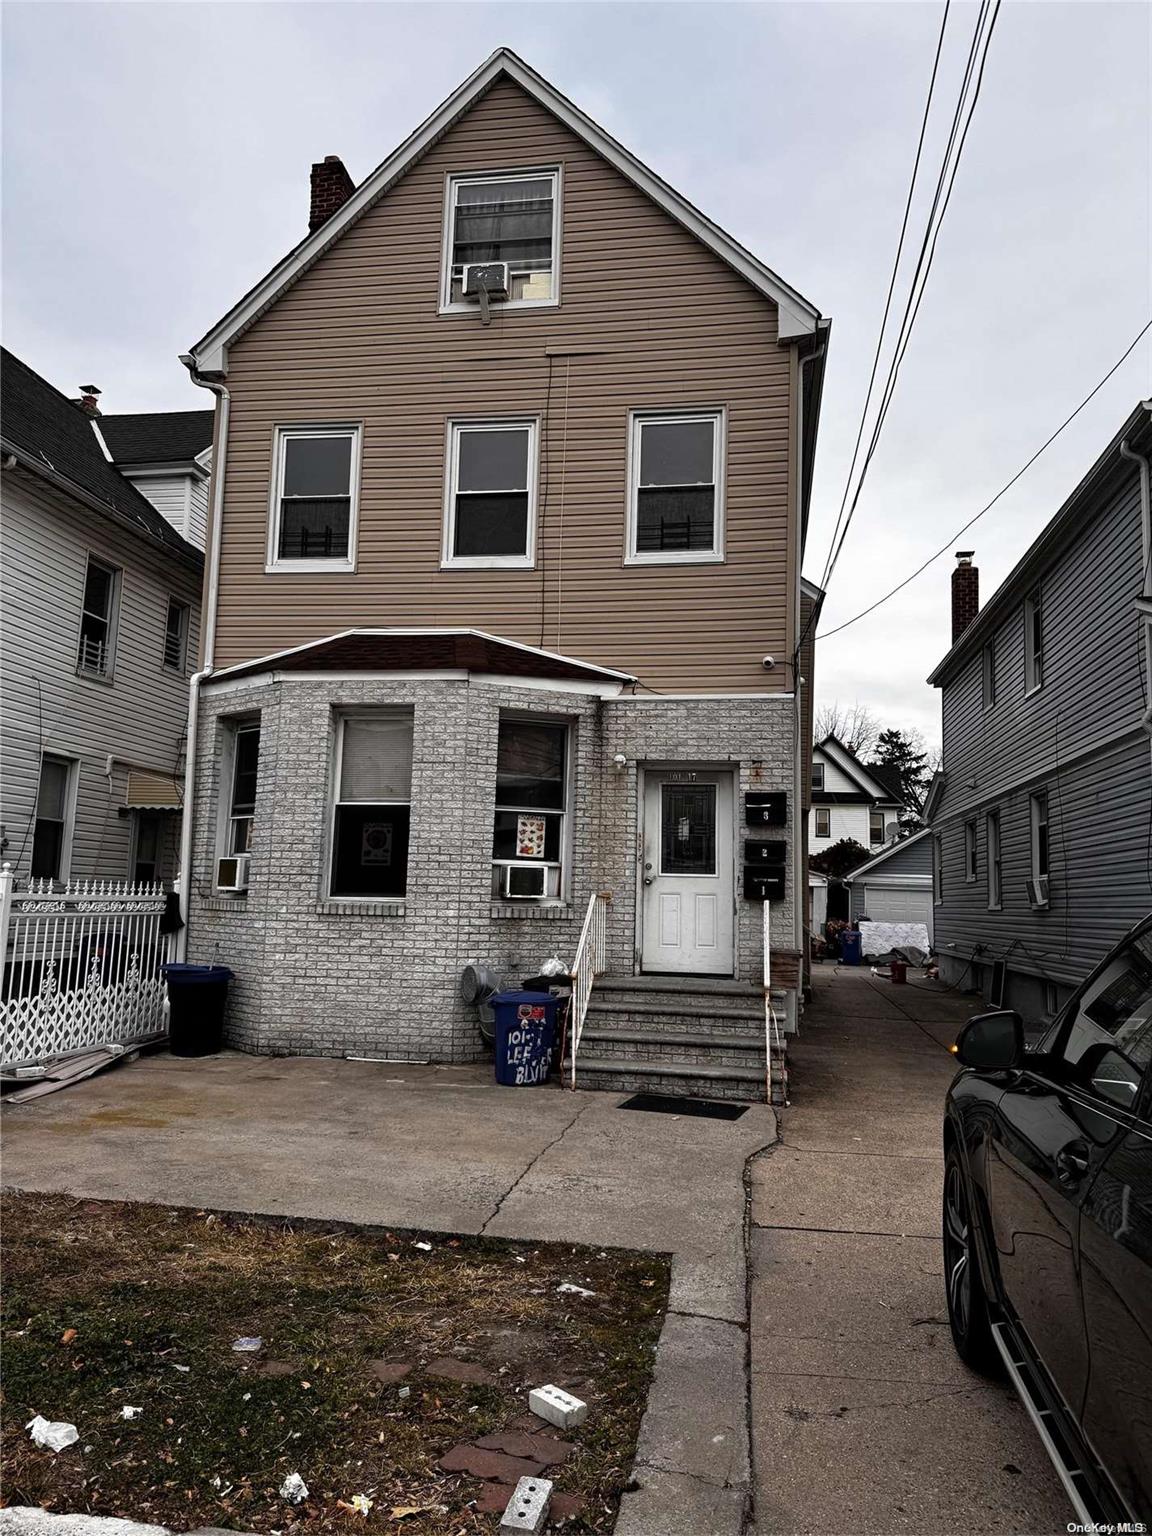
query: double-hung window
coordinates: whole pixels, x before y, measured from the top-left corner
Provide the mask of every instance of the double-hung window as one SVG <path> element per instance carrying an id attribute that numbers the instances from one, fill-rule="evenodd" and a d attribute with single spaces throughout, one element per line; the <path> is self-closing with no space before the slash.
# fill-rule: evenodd
<path id="1" fill-rule="evenodd" d="M 939 905 L 944 901 L 944 881 L 943 842 L 940 835 L 934 835 L 932 839 L 932 866 L 933 896 L 934 904 Z"/>
<path id="2" fill-rule="evenodd" d="M 825 784 L 825 765 L 822 763 L 814 763 L 811 768 L 811 788 L 816 791 L 823 791 Z"/>
<path id="3" fill-rule="evenodd" d="M 190 611 L 188 605 L 171 598 L 168 603 L 163 650 L 163 665 L 181 672 L 185 671 Z"/>
<path id="4" fill-rule="evenodd" d="M 115 611 L 120 574 L 117 569 L 90 556 L 87 563 L 78 649 L 77 666 L 80 673 L 100 677 L 111 677 L 114 647 Z"/>
<path id="5" fill-rule="evenodd" d="M 987 903 L 990 910 L 1000 910 L 1002 906 L 1002 857 L 1000 812 L 992 811 L 987 814 L 986 825 L 987 847 Z"/>
<path id="6" fill-rule="evenodd" d="M 831 838 L 830 808 L 815 808 L 814 813 L 814 834 L 816 838 L 823 839 Z"/>
<path id="7" fill-rule="evenodd" d="M 984 646 L 982 654 L 982 702 L 985 711 L 992 709 L 997 704 L 997 668 L 996 643 L 995 637 Z"/>
<path id="8" fill-rule="evenodd" d="M 964 825 L 964 853 L 965 879 L 966 883 L 974 883 L 978 877 L 977 826 L 975 821 L 966 821 Z"/>
<path id="9" fill-rule="evenodd" d="M 1029 594 L 1024 603 L 1025 690 L 1028 694 L 1041 687 L 1044 677 L 1043 616 L 1042 589 L 1038 585 Z"/>
<path id="10" fill-rule="evenodd" d="M 67 875 L 74 810 L 76 761 L 45 754 L 42 758 L 36 803 L 30 873 L 33 878 L 55 880 L 63 878 Z"/>
<path id="11" fill-rule="evenodd" d="M 497 899 L 554 899 L 560 897 L 568 802 L 568 728 L 567 724 L 509 717 L 501 719 L 499 728 L 493 848 L 493 896 Z"/>
<path id="12" fill-rule="evenodd" d="M 1048 880 L 1050 872 L 1049 803 L 1047 792 L 1042 790 L 1031 794 L 1029 798 L 1030 826 L 1030 862 L 1031 868 L 1030 903 L 1034 908 L 1048 905 Z"/>
<path id="13" fill-rule="evenodd" d="M 881 810 L 872 809 L 869 814 L 869 839 L 871 845 L 882 844 L 885 840 L 885 813 Z"/>
<path id="14" fill-rule="evenodd" d="M 229 783 L 228 811 L 224 854 L 229 856 L 248 853 L 252 846 L 252 832 L 256 801 L 260 743 L 260 727 L 258 723 L 238 725 L 232 732 Z"/>
<path id="15" fill-rule="evenodd" d="M 507 297 L 502 304 L 528 306 L 555 303 L 558 297 L 559 173 L 555 168 L 541 171 L 499 175 L 455 176 L 449 180 L 441 304 L 445 308 L 472 308 L 464 299 L 464 270 L 467 265 L 503 263 L 508 267 Z"/>
<path id="16" fill-rule="evenodd" d="M 630 424 L 627 560 L 631 563 L 665 563 L 710 561 L 723 559 L 724 412 L 720 410 L 633 413 Z"/>
<path id="17" fill-rule="evenodd" d="M 360 428 L 352 425 L 278 427 L 276 434 L 268 570 L 354 570 L 360 453 Z"/>
<path id="18" fill-rule="evenodd" d="M 479 421 L 454 421 L 449 424 L 448 465 L 442 560 L 446 567 L 475 568 L 531 568 L 535 557 L 537 450 L 537 421 L 532 418 L 521 420 Z"/>
<path id="19" fill-rule="evenodd" d="M 329 893 L 332 897 L 359 899 L 400 898 L 405 897 L 408 861 L 413 750 L 413 715 L 409 709 L 382 710 L 341 716 L 337 722 L 337 750 Z"/>

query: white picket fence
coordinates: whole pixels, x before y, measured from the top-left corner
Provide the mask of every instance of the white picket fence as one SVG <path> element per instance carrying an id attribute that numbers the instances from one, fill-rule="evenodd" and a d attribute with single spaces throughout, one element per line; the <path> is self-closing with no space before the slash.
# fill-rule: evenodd
<path id="1" fill-rule="evenodd" d="M 18 890 L 10 865 L 0 870 L 0 953 L 3 957 L 3 980 L 0 989 L 0 1067 L 26 1064 L 93 1046 L 144 1038 L 165 1032 L 165 988 L 161 966 L 173 956 L 173 939 L 158 930 L 166 899 L 161 885 L 110 881 L 77 881 L 57 888 L 51 881 L 36 881 Z"/>

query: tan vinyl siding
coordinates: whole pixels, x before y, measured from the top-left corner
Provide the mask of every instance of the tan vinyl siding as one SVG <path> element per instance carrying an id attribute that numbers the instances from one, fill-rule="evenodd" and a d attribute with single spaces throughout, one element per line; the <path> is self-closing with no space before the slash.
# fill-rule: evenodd
<path id="1" fill-rule="evenodd" d="M 665 691 L 760 691 L 788 688 L 786 668 L 764 672 L 762 656 L 788 654 L 790 354 L 776 343 L 776 309 L 514 85 L 498 84 L 230 349 L 228 385 L 232 396 L 216 665 L 228 665 L 355 625 L 467 625 L 639 674 L 647 685 Z M 495 313 L 488 328 L 473 314 L 438 314 L 444 193 L 448 173 L 555 165 L 562 166 L 561 306 Z M 727 408 L 726 559 L 723 565 L 624 566 L 628 411 L 683 406 Z M 534 570 L 440 571 L 446 422 L 468 414 L 541 417 L 537 563 Z M 361 421 L 363 436 L 357 570 L 341 574 L 264 574 L 273 437 L 277 423 Z"/>

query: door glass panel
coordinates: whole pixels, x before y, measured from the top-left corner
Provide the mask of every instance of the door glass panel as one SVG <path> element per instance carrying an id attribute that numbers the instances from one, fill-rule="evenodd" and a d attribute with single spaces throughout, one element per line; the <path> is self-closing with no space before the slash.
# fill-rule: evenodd
<path id="1" fill-rule="evenodd" d="M 716 786 L 711 784 L 694 785 L 662 784 L 661 792 L 661 875 L 716 875 Z"/>

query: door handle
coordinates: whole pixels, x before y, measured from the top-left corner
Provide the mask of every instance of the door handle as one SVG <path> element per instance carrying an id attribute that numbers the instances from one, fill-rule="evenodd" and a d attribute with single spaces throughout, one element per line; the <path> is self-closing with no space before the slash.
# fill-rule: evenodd
<path id="1" fill-rule="evenodd" d="M 645 876 L 643 879 L 643 884 L 646 886 L 650 886 L 653 882 L 653 876 Z"/>
<path id="2" fill-rule="evenodd" d="M 1068 1183 L 1077 1183 L 1086 1176 L 1090 1168 L 1090 1161 L 1087 1144 L 1078 1140 L 1061 1149 L 1056 1155 L 1055 1161 L 1061 1177 Z"/>

